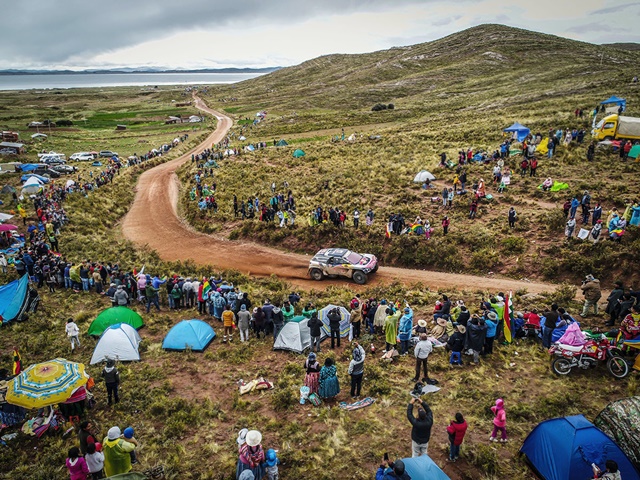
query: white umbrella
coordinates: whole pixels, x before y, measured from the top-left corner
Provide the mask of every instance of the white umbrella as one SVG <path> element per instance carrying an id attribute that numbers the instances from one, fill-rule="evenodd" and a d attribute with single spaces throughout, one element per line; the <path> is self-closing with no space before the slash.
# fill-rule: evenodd
<path id="1" fill-rule="evenodd" d="M 432 181 L 436 179 L 431 173 L 425 170 L 422 170 L 415 176 L 414 181 L 416 183 L 423 183 L 428 180 Z"/>

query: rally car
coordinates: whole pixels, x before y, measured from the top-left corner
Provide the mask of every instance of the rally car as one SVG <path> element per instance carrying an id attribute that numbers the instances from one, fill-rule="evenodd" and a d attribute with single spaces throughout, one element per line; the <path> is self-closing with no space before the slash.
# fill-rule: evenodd
<path id="1" fill-rule="evenodd" d="M 328 249 L 323 249 L 316 253 L 310 261 L 308 273 L 312 279 L 319 281 L 326 277 L 344 277 L 351 278 L 358 284 L 366 284 L 368 275 L 377 271 L 378 267 L 377 258 L 371 254 L 359 254 L 343 248 L 330 248 Z"/>

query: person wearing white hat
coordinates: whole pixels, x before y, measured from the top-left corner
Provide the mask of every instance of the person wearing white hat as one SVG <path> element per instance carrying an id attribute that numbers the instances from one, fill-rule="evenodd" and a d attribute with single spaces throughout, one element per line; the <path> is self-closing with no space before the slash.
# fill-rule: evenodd
<path id="1" fill-rule="evenodd" d="M 238 454 L 240 455 L 242 447 L 246 442 L 246 436 L 249 431 L 247 428 L 243 428 L 238 432 L 238 436 L 236 440 L 238 447 Z M 242 472 L 243 472 L 242 463 L 238 457 L 236 471 L 236 478 L 239 478 Z M 250 470 L 247 471 L 250 472 Z"/>
<path id="2" fill-rule="evenodd" d="M 128 442 L 122 437 L 120 428 L 116 426 L 109 428 L 107 436 L 102 442 L 104 457 L 104 467 L 107 477 L 128 472 L 132 469 L 131 460 L 129 453 L 135 450 L 135 444 Z"/>
<path id="3" fill-rule="evenodd" d="M 261 480 L 264 475 L 264 471 L 265 453 L 261 445 L 262 437 L 261 433 L 256 430 L 249 430 L 246 434 L 245 443 L 239 447 L 239 459 L 240 463 L 237 473 L 241 474 L 236 478 L 239 480 L 247 469 L 253 473 L 255 480 Z"/>

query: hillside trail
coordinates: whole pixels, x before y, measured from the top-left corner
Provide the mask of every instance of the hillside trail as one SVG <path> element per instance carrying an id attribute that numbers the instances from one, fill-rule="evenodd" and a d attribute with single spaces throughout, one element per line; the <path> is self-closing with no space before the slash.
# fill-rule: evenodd
<path id="1" fill-rule="evenodd" d="M 194 94 L 195 107 L 217 118 L 217 128 L 200 144 L 180 157 L 145 171 L 139 178 L 133 204 L 119 226 L 125 238 L 141 246 L 146 246 L 156 251 L 162 259 L 167 261 L 190 260 L 199 265 L 207 265 L 222 269 L 235 269 L 245 274 L 261 277 L 275 275 L 294 286 L 306 289 L 321 289 L 331 285 L 348 285 L 354 288 L 359 287 L 347 280 L 329 280 L 321 282 L 312 281 L 307 275 L 309 256 L 285 252 L 251 242 L 230 240 L 220 235 L 199 233 L 188 224 L 178 215 L 179 181 L 175 170 L 191 160 L 191 155 L 196 154 L 222 140 L 233 124 L 232 119 L 210 108 Z M 514 291 L 524 289 L 530 293 L 552 292 L 556 286 L 552 284 L 516 280 L 491 276 L 487 277 L 394 267 L 380 267 L 377 273 L 370 278 L 370 284 L 388 284 L 396 280 L 407 285 L 419 283 L 433 289 L 448 289 L 478 291 Z"/>

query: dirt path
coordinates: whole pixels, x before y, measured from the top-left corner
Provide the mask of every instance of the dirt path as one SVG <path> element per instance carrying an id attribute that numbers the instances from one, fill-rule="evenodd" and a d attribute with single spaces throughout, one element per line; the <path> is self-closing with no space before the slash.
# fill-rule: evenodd
<path id="1" fill-rule="evenodd" d="M 141 175 L 136 188 L 136 195 L 130 211 L 122 221 L 121 229 L 124 236 L 138 245 L 145 245 L 157 251 L 161 258 L 168 261 L 191 260 L 200 265 L 211 265 L 221 269 L 235 269 L 248 275 L 267 276 L 274 274 L 296 286 L 307 289 L 322 288 L 331 284 L 343 284 L 349 281 L 338 281 L 314 282 L 307 277 L 308 256 L 283 252 L 276 249 L 249 242 L 231 241 L 221 236 L 204 234 L 196 231 L 177 216 L 179 181 L 175 171 L 191 159 L 191 154 L 200 152 L 212 144 L 221 141 L 232 125 L 232 119 L 207 107 L 200 98 L 195 97 L 195 107 L 218 118 L 218 128 L 195 148 L 181 157 L 148 170 Z M 405 284 L 420 283 L 434 289 L 483 290 L 499 291 L 525 289 L 530 293 L 552 292 L 555 285 L 493 277 L 485 277 L 382 266 L 370 282 L 387 284 L 397 279 Z"/>

